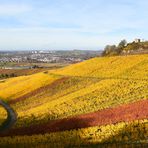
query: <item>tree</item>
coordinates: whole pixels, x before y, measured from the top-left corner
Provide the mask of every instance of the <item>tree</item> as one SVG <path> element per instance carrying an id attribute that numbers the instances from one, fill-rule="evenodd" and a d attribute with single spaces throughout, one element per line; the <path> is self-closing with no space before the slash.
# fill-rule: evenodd
<path id="1" fill-rule="evenodd" d="M 128 44 L 128 46 L 123 49 L 126 51 L 138 50 L 141 46 L 140 47 L 139 43 L 133 43 L 135 42 Z"/>
<path id="2" fill-rule="evenodd" d="M 124 39 L 123 41 L 122 39 L 118 45 L 118 48 L 122 49 L 127 45 L 127 41 Z"/>
<path id="3" fill-rule="evenodd" d="M 107 45 L 104 49 L 103 53 L 102 54 L 103 56 L 108 55 L 114 55 L 117 49 L 116 45 Z"/>

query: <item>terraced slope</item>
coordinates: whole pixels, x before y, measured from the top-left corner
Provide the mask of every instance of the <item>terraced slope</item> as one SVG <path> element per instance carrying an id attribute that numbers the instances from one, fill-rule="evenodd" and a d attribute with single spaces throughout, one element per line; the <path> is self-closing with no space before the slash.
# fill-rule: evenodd
<path id="1" fill-rule="evenodd" d="M 82 128 L 97 126 L 105 125 L 110 124 L 114 124 L 120 122 L 126 121 L 127 122 L 135 120 L 140 120 L 148 118 L 148 100 L 143 100 L 137 102 L 125 105 L 120 106 L 115 108 L 111 108 L 100 111 L 95 112 L 81 115 L 63 119 L 58 120 L 50 121 L 44 124 L 29 126 L 31 127 L 18 128 L 10 130 L 8 133 L 3 134 L 3 136 L 7 136 L 7 134 L 12 136 L 17 135 L 24 135 L 41 134 L 45 134 L 45 133 L 61 131 L 77 129 Z"/>
<path id="2" fill-rule="evenodd" d="M 14 108 L 18 113 L 19 118 L 17 123 L 16 126 L 28 126 L 32 124 L 38 124 L 46 122 L 50 120 L 60 119 L 63 118 L 76 115 L 92 112 L 105 109 L 107 108 L 114 107 L 132 102 L 135 102 L 139 100 L 145 100 L 148 98 L 148 94 L 147 90 L 148 90 L 147 82 L 143 81 L 139 81 L 111 80 L 103 80 L 99 82 L 86 87 L 67 94 L 62 94 L 64 93 L 59 91 L 59 97 L 57 94 L 53 95 L 49 94 L 52 90 L 49 89 L 49 92 L 45 94 L 47 95 L 40 96 L 42 93 L 35 96 L 19 102 L 13 105 Z M 67 91 L 66 89 L 64 92 L 72 90 L 69 87 Z M 35 120 L 35 122 L 32 121 Z M 138 84 L 141 83 L 140 85 Z"/>
<path id="3" fill-rule="evenodd" d="M 60 70 L 54 71 L 54 73 L 61 75 L 77 76 L 90 77 L 109 78 L 113 77 L 126 78 L 144 78 L 142 79 L 146 78 L 147 80 L 147 71 L 146 67 L 148 62 L 148 55 L 135 55 L 133 56 L 119 56 L 104 58 L 94 58 L 81 63 L 72 65 L 73 66 L 69 66 Z"/>
<path id="4" fill-rule="evenodd" d="M 18 98 L 19 97 L 26 94 L 39 88 L 47 85 L 51 83 L 55 80 L 58 79 L 58 76 L 54 76 L 47 74 L 43 73 L 40 73 L 29 76 L 23 76 L 15 78 L 13 78 L 2 80 L 0 82 L 0 97 L 7 101 Z"/>
<path id="5" fill-rule="evenodd" d="M 63 130 L 73 130 L 53 134 L 41 135 L 36 135 L 31 137 L 32 139 L 36 139 L 43 144 L 51 144 L 56 143 L 56 146 L 62 145 L 61 142 L 64 142 L 64 146 L 74 145 L 78 146 L 79 145 L 97 144 L 115 141 L 121 142 L 123 140 L 124 143 L 128 142 L 132 143 L 137 142 L 137 140 L 146 144 L 145 138 L 148 137 L 147 129 L 148 127 L 147 120 L 148 114 L 147 116 L 148 84 L 148 55 L 133 55 L 135 56 L 96 58 L 81 63 L 72 65 L 58 70 L 54 70 L 24 77 L 20 77 L 6 80 L 0 83 L 0 97 L 9 102 L 18 115 L 18 119 L 15 126 L 5 135 L 22 135 L 26 134 L 30 135 L 35 134 L 43 134 L 55 131 L 59 131 L 61 125 Z M 31 147 L 37 144 L 34 142 L 29 142 L 29 137 L 21 137 L 8 138 L 11 144 L 19 143 L 16 138 L 20 139 L 20 144 L 26 141 L 30 143 Z M 145 102 L 136 110 L 136 105 L 131 108 L 132 104 L 138 104 L 138 102 Z M 73 121 L 72 127 L 68 129 L 67 125 L 69 125 L 71 120 Z M 73 119 L 79 119 L 79 127 Z M 124 127 L 130 127 L 126 134 Z M 69 143 L 66 142 L 66 137 L 71 138 Z M 1 139 L 0 144 L 6 144 Z M 110 111 L 114 111 L 111 117 Z M 92 124 L 93 121 L 97 121 L 96 124 Z M 127 105 L 127 108 L 121 107 Z M 7 141 L 7 138 L 1 138 L 3 139 Z M 84 127 L 88 129 L 80 129 Z M 88 131 L 88 135 L 84 132 Z M 103 134 L 109 135 L 107 137 Z M 115 107 L 118 110 L 114 110 Z M 124 114 L 124 119 L 123 117 L 122 113 Z M 107 122 L 103 122 L 105 119 Z M 132 130 L 136 128 L 136 131 Z M 30 133 L 25 133 L 24 131 L 28 132 Z M 76 136 L 70 136 L 71 134 Z M 135 125 L 138 126 L 134 128 Z"/>

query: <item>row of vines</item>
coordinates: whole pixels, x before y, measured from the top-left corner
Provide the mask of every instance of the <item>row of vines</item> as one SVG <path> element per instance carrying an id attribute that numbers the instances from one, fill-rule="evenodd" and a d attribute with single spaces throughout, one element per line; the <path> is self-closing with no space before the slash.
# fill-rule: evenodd
<path id="1" fill-rule="evenodd" d="M 121 122 L 117 124 L 113 124 L 102 126 L 91 127 L 82 129 L 67 131 L 41 135 L 23 136 L 7 137 L 0 138 L 0 145 L 11 146 L 15 145 L 20 146 L 18 145 L 24 146 L 22 145 L 37 146 L 50 146 L 55 147 L 76 146 L 86 146 L 91 144 L 92 145 L 113 145 L 122 144 L 122 146 L 125 144 L 129 145 L 133 144 L 137 145 L 139 144 L 144 145 L 148 145 L 148 119 L 143 119 L 145 120 L 137 120 L 130 122 Z"/>

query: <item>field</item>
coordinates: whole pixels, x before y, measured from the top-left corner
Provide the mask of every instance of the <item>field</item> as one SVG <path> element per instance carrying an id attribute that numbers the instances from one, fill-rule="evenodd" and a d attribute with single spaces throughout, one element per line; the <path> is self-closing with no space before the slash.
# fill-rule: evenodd
<path id="1" fill-rule="evenodd" d="M 0 145 L 5 146 L 21 146 L 23 145 L 32 147 L 37 146 L 43 146 L 62 147 L 75 146 L 79 147 L 84 146 L 108 146 L 112 147 L 117 146 L 144 146 L 148 145 L 147 137 L 148 139 L 148 55 L 132 55 L 128 56 L 104 57 L 95 58 L 76 64 L 55 70 L 47 70 L 26 76 L 22 76 L 14 78 L 5 79 L 0 81 L 0 98 L 9 104 L 17 114 L 17 120 L 11 129 L 0 134 Z M 1 106 L 0 111 L 0 126 L 6 118 L 6 111 Z"/>
<path id="2" fill-rule="evenodd" d="M 10 63 L 0 63 L 0 79 L 4 79 L 14 77 L 34 74 L 37 73 L 50 70 L 55 69 L 61 68 L 66 66 L 69 64 L 64 63 L 66 64 L 54 63 L 17 63 L 14 62 Z M 28 68 L 30 67 L 34 67 L 32 66 L 37 66 L 37 68 Z"/>

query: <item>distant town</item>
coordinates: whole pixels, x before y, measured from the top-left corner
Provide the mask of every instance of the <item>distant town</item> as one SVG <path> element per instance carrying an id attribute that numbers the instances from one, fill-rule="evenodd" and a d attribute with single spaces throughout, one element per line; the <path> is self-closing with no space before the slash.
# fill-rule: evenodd
<path id="1" fill-rule="evenodd" d="M 94 57 L 99 56 L 101 55 L 101 51 L 86 51 L 80 50 L 62 51 L 51 51 L 37 50 L 35 51 L 0 51 L 0 63 L 6 63 L 10 62 L 14 63 L 23 63 L 21 62 L 28 63 L 70 63 L 68 64 L 80 62 Z"/>
<path id="2" fill-rule="evenodd" d="M 128 43 L 125 39 L 121 40 L 118 45 L 107 45 L 104 49 L 103 51 L 99 50 L 98 51 L 86 50 L 58 50 L 40 50 L 12 51 L 1 51 L 0 49 L 0 68 L 3 69 L 17 69 L 40 68 L 46 68 L 49 67 L 49 65 L 46 67 L 45 64 L 42 65 L 44 66 L 38 66 L 42 63 L 54 64 L 60 64 L 60 67 L 67 64 L 69 65 L 70 64 L 81 62 L 88 59 L 101 56 L 112 56 L 132 54 L 147 54 L 148 52 L 148 41 L 142 40 L 144 39 L 140 39 L 136 38 L 133 42 Z M 11 66 L 15 63 L 18 63 L 18 65 L 14 67 L 15 66 Z M 19 66 L 22 64 L 20 63 L 26 63 L 22 66 Z M 29 63 L 29 67 L 28 65 Z"/>

